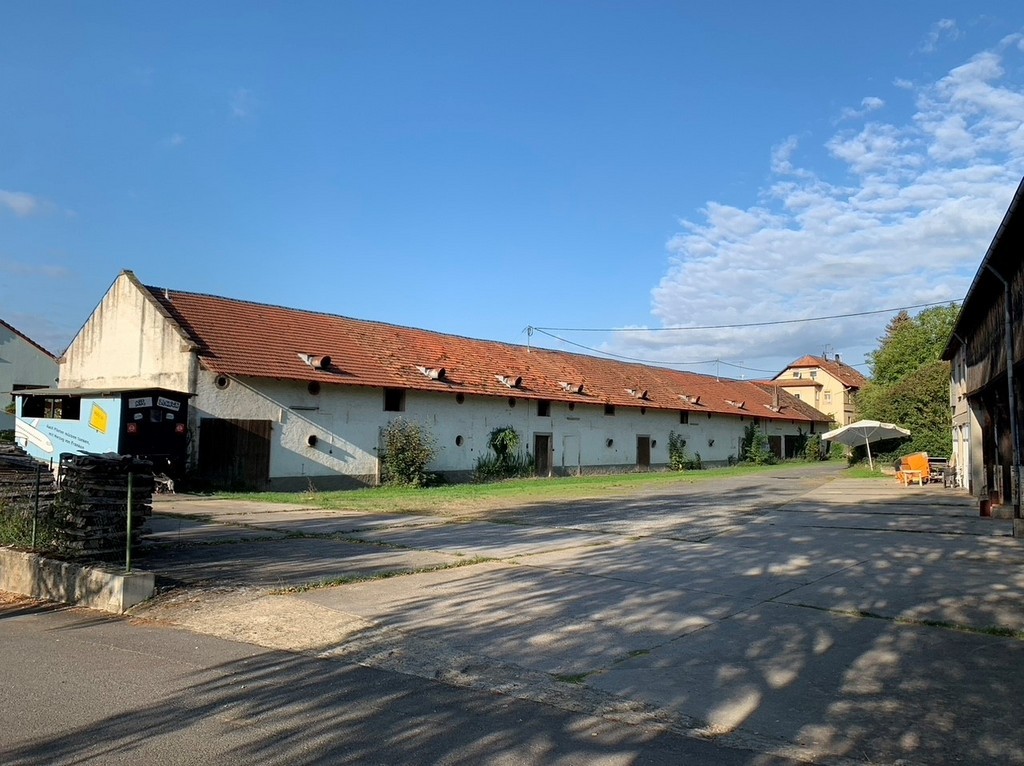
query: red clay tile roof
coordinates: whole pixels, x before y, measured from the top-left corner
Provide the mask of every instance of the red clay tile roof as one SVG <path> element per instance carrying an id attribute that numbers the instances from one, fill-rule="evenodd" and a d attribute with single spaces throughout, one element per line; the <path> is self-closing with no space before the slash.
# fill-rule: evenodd
<path id="1" fill-rule="evenodd" d="M 845 387 L 858 389 L 863 387 L 868 381 L 864 375 L 851 366 L 842 362 L 809 355 L 795 361 L 788 366 L 787 370 L 795 368 L 819 368 L 826 371 L 842 383 Z M 777 381 L 785 372 L 785 371 L 776 377 Z"/>
<path id="2" fill-rule="evenodd" d="M 40 345 L 8 323 L 0 319 L 0 325 L 6 328 L 25 341 L 56 362 L 57 357 L 52 353 Z"/>
<path id="3" fill-rule="evenodd" d="M 790 387 L 822 387 L 823 385 L 819 380 L 807 378 L 780 378 L 770 381 L 771 384 L 789 388 Z"/>
<path id="4" fill-rule="evenodd" d="M 405 327 L 200 294 L 146 287 L 147 292 L 197 345 L 201 365 L 217 374 L 308 381 L 330 384 L 419 390 L 651 408 L 722 413 L 774 419 L 825 422 L 828 417 L 780 389 L 781 412 L 771 411 L 773 384 L 732 380 L 557 351 L 473 339 Z M 332 365 L 326 370 L 313 369 L 299 355 L 330 356 Z M 445 369 L 444 378 L 435 381 L 417 368 Z M 522 377 L 521 387 L 509 388 L 496 376 Z M 582 393 L 567 392 L 562 384 L 584 387 Z M 696 403 L 681 396 L 700 397 Z M 645 390 L 647 398 L 637 398 Z"/>

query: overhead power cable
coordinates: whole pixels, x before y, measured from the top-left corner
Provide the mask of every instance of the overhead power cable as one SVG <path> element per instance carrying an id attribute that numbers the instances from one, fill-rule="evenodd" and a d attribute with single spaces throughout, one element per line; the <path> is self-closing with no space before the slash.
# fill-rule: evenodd
<path id="1" fill-rule="evenodd" d="M 743 366 L 720 359 L 714 359 L 698 361 L 684 361 L 650 360 L 618 354 L 577 343 L 553 334 L 540 328 L 532 327 L 533 331 L 540 333 L 560 342 L 597 354 L 627 361 L 662 366 L 689 366 L 709 364 L 719 364 L 748 371 L 774 373 L 778 371 Z"/>
<path id="2" fill-rule="evenodd" d="M 560 327 L 532 327 L 538 331 L 619 333 L 626 332 L 652 332 L 704 330 L 761 327 L 848 318 L 896 312 L 914 309 L 948 305 L 954 301 L 939 301 L 892 308 L 874 310 L 796 319 L 714 325 L 638 328 L 582 328 Z"/>

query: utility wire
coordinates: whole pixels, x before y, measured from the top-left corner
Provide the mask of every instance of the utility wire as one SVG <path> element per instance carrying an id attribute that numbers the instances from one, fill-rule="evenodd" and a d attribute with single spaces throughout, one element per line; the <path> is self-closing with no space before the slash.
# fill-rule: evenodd
<path id="1" fill-rule="evenodd" d="M 603 333 L 626 332 L 650 332 L 725 329 L 759 327 L 848 318 L 903 311 L 913 309 L 948 305 L 955 301 L 939 301 L 892 308 L 815 317 L 796 319 L 730 324 L 678 327 L 626 328 L 580 328 L 558 327 L 531 327 L 537 331 L 574 332 L 598 332 Z"/>
<path id="2" fill-rule="evenodd" d="M 669 365 L 674 366 L 688 366 L 710 364 L 719 364 L 748 371 L 773 373 L 777 371 L 742 366 L 719 359 L 696 361 L 679 361 L 651 360 L 622 355 L 598 349 L 574 342 L 536 327 L 532 327 L 535 332 L 540 333 L 560 342 L 594 353 L 627 361 L 663 366 Z"/>

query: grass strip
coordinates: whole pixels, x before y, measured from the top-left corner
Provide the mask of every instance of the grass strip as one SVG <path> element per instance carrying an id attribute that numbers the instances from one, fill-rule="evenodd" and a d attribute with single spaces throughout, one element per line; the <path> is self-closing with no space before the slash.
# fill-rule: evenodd
<path id="1" fill-rule="evenodd" d="M 931 627 L 957 631 L 970 634 L 1009 638 L 1017 640 L 1024 640 L 1024 631 L 998 626 L 987 626 L 977 627 L 949 621 L 922 618 L 922 619 L 888 616 L 863 610 L 843 610 L 806 604 L 792 604 L 804 608 L 821 611 L 840 616 L 873 619 L 891 622 L 895 624 L 916 627 Z"/>
<path id="2" fill-rule="evenodd" d="M 699 483 L 783 471 L 804 469 L 813 464 L 796 461 L 768 466 L 739 466 L 680 472 L 662 471 L 571 477 L 517 479 L 483 484 L 456 484 L 424 488 L 385 486 L 352 490 L 254 493 L 221 493 L 217 498 L 272 503 L 300 504 L 316 508 L 377 513 L 432 513 L 528 505 L 532 503 L 569 502 L 580 500 L 612 497 Z"/>

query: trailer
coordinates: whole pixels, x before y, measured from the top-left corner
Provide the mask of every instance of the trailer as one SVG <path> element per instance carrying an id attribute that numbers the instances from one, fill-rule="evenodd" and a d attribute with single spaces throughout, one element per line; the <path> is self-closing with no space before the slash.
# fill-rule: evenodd
<path id="1" fill-rule="evenodd" d="M 15 441 L 31 455 L 57 469 L 62 453 L 115 453 L 153 461 L 154 471 L 176 479 L 184 475 L 189 447 L 188 404 L 190 394 L 158 388 L 120 388 L 116 389 L 27 389 L 13 392 L 16 400 Z"/>

